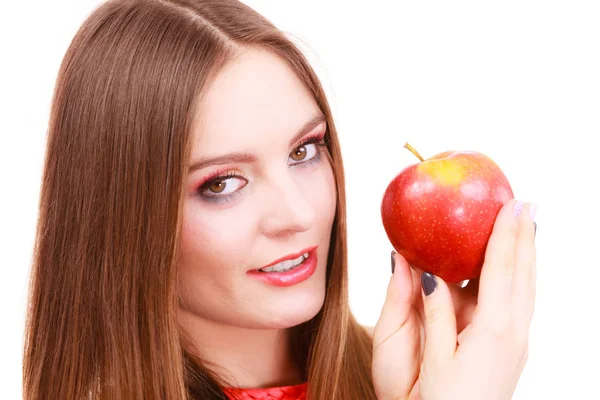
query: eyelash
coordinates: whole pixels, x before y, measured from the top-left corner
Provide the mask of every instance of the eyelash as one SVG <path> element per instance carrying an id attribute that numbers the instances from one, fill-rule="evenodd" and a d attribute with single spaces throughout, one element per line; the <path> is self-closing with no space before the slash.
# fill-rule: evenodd
<path id="1" fill-rule="evenodd" d="M 203 194 L 208 191 L 208 188 L 211 184 L 226 180 L 230 178 L 241 178 L 247 181 L 247 180 L 243 175 L 232 172 L 223 173 L 223 171 L 216 171 L 204 180 L 197 190 L 199 196 L 208 201 L 218 203 L 224 203 L 228 202 L 238 195 L 243 188 L 226 195 L 213 194 L 209 195 Z M 321 147 L 327 147 L 327 142 L 324 137 L 324 133 L 319 134 L 314 134 L 308 137 L 302 142 L 296 146 L 296 149 L 312 144 L 316 144 L 317 153 L 312 159 L 302 162 L 302 161 L 292 165 L 302 167 L 320 162 L 322 155 Z"/>

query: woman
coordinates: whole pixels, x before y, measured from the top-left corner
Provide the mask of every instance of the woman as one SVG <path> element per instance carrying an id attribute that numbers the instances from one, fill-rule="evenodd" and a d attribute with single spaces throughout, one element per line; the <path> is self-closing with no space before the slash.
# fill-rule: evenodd
<path id="1" fill-rule="evenodd" d="M 415 270 L 400 255 L 392 253 L 392 277 L 381 316 L 374 330 L 359 326 L 348 307 L 344 175 L 336 128 L 320 82 L 300 51 L 267 20 L 237 0 L 118 0 L 106 2 L 92 13 L 76 35 L 61 65 L 52 106 L 29 302 L 24 359 L 24 397 L 28 399 L 227 399 L 231 398 L 298 399 L 509 399 L 526 360 L 528 328 L 533 308 L 535 269 L 533 207 L 512 200 L 503 206 L 492 234 L 481 279 L 462 289 Z"/>

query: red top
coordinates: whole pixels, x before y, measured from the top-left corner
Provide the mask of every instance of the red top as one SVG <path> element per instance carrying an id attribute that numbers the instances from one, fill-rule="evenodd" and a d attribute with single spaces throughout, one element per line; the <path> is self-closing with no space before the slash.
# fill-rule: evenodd
<path id="1" fill-rule="evenodd" d="M 307 388 L 307 382 L 296 385 L 275 387 L 254 389 L 234 388 L 227 388 L 223 389 L 226 395 L 232 400 L 306 400 Z"/>

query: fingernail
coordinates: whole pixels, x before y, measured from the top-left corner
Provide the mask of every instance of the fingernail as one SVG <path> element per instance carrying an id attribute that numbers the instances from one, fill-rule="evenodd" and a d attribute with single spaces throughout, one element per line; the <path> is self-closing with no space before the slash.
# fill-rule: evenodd
<path id="1" fill-rule="evenodd" d="M 392 274 L 394 273 L 395 267 L 395 257 L 394 259 L 395 252 L 396 251 L 392 250 L 391 255 L 391 266 Z"/>
<path id="2" fill-rule="evenodd" d="M 520 215 L 521 211 L 522 211 L 523 203 L 522 201 L 517 201 L 514 207 L 514 215 L 516 216 Z"/>
<path id="3" fill-rule="evenodd" d="M 535 221 L 535 217 L 537 212 L 538 205 L 536 204 L 531 204 L 529 209 L 530 213 L 531 219 Z"/>
<path id="4" fill-rule="evenodd" d="M 534 238 L 536 237 L 537 229 L 537 224 L 538 223 L 534 222 Z"/>
<path id="5" fill-rule="evenodd" d="M 429 296 L 436 289 L 437 285 L 437 281 L 435 276 L 429 273 L 425 272 L 424 272 L 421 277 L 421 282 L 423 290 L 426 296 Z"/>

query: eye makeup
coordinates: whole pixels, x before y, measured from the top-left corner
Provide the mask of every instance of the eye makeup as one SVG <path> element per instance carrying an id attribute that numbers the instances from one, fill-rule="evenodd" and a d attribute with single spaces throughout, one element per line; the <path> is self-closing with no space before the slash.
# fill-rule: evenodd
<path id="1" fill-rule="evenodd" d="M 239 195 L 243 188 L 248 184 L 248 180 L 243 174 L 225 169 L 221 169 L 216 171 L 208 176 L 198 185 L 197 194 L 202 200 L 218 204 L 226 203 L 232 200 Z M 322 159 L 323 153 L 322 147 L 327 147 L 327 143 L 324 139 L 326 131 L 313 134 L 303 139 L 301 143 L 296 146 L 294 151 L 297 149 L 314 144 L 316 148 L 316 154 L 308 160 L 295 162 L 289 165 L 292 167 L 307 167 L 313 164 L 319 163 Z M 229 182 L 236 180 L 241 180 L 245 182 L 239 189 L 227 194 L 220 194 L 214 191 L 209 188 L 214 185 L 225 185 L 225 191 Z"/>

